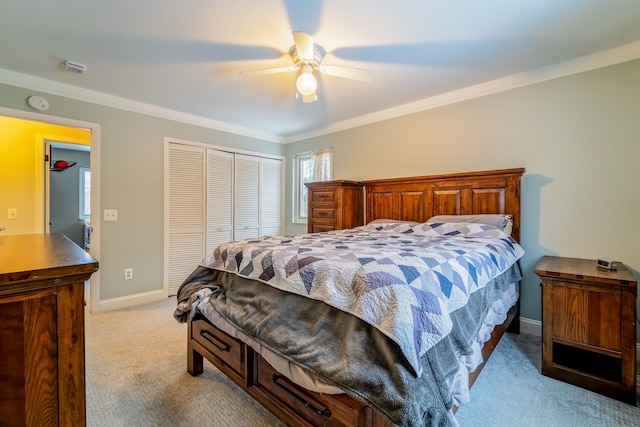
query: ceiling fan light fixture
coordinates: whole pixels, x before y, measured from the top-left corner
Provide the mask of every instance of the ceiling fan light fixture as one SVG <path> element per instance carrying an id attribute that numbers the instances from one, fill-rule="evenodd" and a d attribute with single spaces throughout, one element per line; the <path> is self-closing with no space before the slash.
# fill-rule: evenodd
<path id="1" fill-rule="evenodd" d="M 297 79 L 296 84 L 297 89 L 300 94 L 304 96 L 309 96 L 315 93 L 317 86 L 317 82 L 313 74 L 313 70 L 311 66 L 305 65 L 302 69 L 300 74 Z"/>
<path id="2" fill-rule="evenodd" d="M 326 51 L 320 46 L 314 44 L 313 37 L 306 33 L 294 30 L 293 34 L 295 44 L 289 48 L 289 52 L 293 65 L 270 68 L 245 71 L 240 72 L 240 76 L 255 76 L 294 71 L 298 71 L 298 76 L 296 80 L 296 99 L 301 99 L 305 103 L 315 102 L 317 98 L 318 83 L 314 74 L 317 70 L 319 74 L 363 81 L 371 81 L 371 76 L 368 71 L 360 69 L 347 67 L 327 65 L 321 65 Z"/>

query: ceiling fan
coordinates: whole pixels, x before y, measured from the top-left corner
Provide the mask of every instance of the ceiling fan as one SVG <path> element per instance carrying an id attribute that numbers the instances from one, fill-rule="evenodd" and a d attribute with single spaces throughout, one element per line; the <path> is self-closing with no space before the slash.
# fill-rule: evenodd
<path id="1" fill-rule="evenodd" d="M 299 75 L 296 82 L 297 91 L 296 96 L 300 95 L 305 103 L 313 102 L 317 100 L 317 82 L 313 72 L 317 72 L 324 75 L 332 76 L 363 81 L 371 81 L 371 76 L 368 71 L 361 69 L 346 67 L 327 65 L 321 65 L 325 52 L 321 46 L 314 44 L 312 35 L 299 31 L 294 31 L 293 36 L 295 44 L 289 49 L 289 53 L 294 65 L 263 69 L 244 71 L 240 72 L 240 76 L 253 76 L 298 71 Z"/>

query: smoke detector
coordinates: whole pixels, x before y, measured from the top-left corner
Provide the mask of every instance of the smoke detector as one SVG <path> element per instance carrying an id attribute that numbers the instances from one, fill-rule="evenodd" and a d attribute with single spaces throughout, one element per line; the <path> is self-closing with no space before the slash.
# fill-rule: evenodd
<path id="1" fill-rule="evenodd" d="M 65 63 L 65 67 L 67 71 L 75 72 L 76 73 L 83 74 L 86 72 L 87 68 L 84 64 L 79 63 L 75 61 L 67 60 Z"/>

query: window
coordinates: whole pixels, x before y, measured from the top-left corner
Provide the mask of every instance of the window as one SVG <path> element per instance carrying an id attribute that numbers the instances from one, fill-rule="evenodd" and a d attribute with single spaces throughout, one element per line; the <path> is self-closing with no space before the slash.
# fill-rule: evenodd
<path id="1" fill-rule="evenodd" d="M 80 207 L 79 205 L 80 218 L 90 219 L 90 205 L 91 177 L 90 168 L 80 167 Z"/>
<path id="2" fill-rule="evenodd" d="M 319 151 L 302 153 L 294 155 L 294 218 L 294 223 L 306 223 L 308 216 L 307 208 L 308 206 L 308 195 L 307 188 L 304 184 L 308 182 L 327 181 L 332 179 L 332 153 L 331 149 L 325 149 Z"/>

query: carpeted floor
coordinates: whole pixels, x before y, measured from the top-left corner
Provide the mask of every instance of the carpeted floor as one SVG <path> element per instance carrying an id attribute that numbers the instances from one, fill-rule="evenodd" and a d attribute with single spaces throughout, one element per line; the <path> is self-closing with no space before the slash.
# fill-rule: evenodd
<path id="1" fill-rule="evenodd" d="M 457 419 L 462 427 L 472 426 L 565 427 L 605 427 L 640 426 L 640 408 L 629 405 L 569 384 L 540 375 L 541 363 L 541 337 L 523 334 L 519 335 L 506 334 L 500 342 L 471 390 L 471 402 L 457 411 Z"/>
<path id="2" fill-rule="evenodd" d="M 280 422 L 205 360 L 205 373 L 195 378 L 186 372 L 186 325 L 177 323 L 172 317 L 176 299 L 169 299 L 139 307 L 111 312 L 88 314 L 86 322 L 87 422 L 89 426 L 210 426 L 219 427 L 256 426 L 283 426 Z M 640 426 L 640 409 L 540 375 L 540 337 L 528 335 L 513 336 L 508 334 L 500 343 L 471 391 L 472 402 L 458 411 L 457 418 L 462 427 L 481 426 L 503 427 L 602 426 Z"/>
<path id="3" fill-rule="evenodd" d="M 205 360 L 205 372 L 196 378 L 186 372 L 186 349 L 187 325 L 176 322 L 172 315 L 175 308 L 175 297 L 166 300 L 134 308 L 102 313 L 88 314 L 86 321 L 87 426 L 106 426 L 110 427 L 127 426 L 211 426 L 219 427 L 257 426 L 283 426 L 280 422 Z"/>

